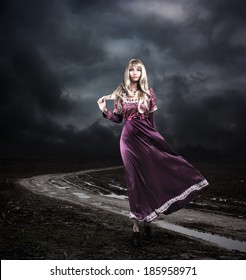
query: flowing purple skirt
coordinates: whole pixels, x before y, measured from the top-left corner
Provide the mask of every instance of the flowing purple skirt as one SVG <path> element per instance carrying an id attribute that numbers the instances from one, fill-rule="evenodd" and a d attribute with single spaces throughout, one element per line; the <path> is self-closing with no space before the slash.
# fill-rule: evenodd
<path id="1" fill-rule="evenodd" d="M 133 119 L 126 121 L 123 127 L 120 142 L 120 147 L 122 159 L 125 167 L 125 174 L 130 207 L 130 217 L 142 221 L 151 221 L 157 217 L 160 213 L 169 214 L 178 210 L 188 204 L 191 199 L 196 195 L 199 190 L 208 185 L 207 181 L 195 167 L 188 163 L 185 159 L 174 152 L 170 147 L 165 140 L 151 125 L 148 119 Z"/>

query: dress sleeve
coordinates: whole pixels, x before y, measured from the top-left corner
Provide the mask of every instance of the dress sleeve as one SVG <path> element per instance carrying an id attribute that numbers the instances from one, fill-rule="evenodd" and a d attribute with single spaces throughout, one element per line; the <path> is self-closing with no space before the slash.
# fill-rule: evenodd
<path id="1" fill-rule="evenodd" d="M 154 112 L 153 112 L 151 113 L 150 113 L 148 118 L 153 128 L 156 128 L 154 114 Z"/>
<path id="2" fill-rule="evenodd" d="M 150 93 L 150 102 L 149 113 L 152 113 L 158 109 L 157 106 L 156 102 L 156 98 L 154 90 L 151 88 L 149 89 Z"/>
<path id="3" fill-rule="evenodd" d="M 103 113 L 103 117 L 113 122 L 117 123 L 121 123 L 123 119 L 121 111 L 118 105 L 118 103 L 116 99 L 114 101 L 114 108 L 113 112 L 111 111 L 106 112 L 108 113 Z"/>
<path id="4" fill-rule="evenodd" d="M 103 113 L 103 117 L 113 122 L 117 123 L 121 123 L 123 119 L 122 115 L 116 113 L 111 111 L 107 111 L 107 113 Z"/>

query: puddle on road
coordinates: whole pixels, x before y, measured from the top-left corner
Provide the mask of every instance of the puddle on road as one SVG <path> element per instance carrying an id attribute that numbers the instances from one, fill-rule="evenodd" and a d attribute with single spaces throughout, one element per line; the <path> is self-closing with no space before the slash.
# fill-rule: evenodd
<path id="1" fill-rule="evenodd" d="M 173 224 L 164 221 L 160 221 L 160 220 L 155 222 L 159 227 L 180 233 L 197 238 L 213 243 L 221 247 L 231 250 L 237 250 L 241 252 L 246 252 L 246 242 L 235 240 L 217 235 L 214 235 L 209 233 L 205 233 L 198 231 Z"/>
<path id="2" fill-rule="evenodd" d="M 128 197 L 124 195 L 118 195 L 114 193 L 110 193 L 112 194 L 104 195 L 103 196 L 112 198 L 124 200 L 129 198 Z"/>
<path id="3" fill-rule="evenodd" d="M 71 193 L 74 195 L 78 197 L 78 198 L 85 199 L 89 198 L 91 197 L 81 192 L 79 193 Z"/>

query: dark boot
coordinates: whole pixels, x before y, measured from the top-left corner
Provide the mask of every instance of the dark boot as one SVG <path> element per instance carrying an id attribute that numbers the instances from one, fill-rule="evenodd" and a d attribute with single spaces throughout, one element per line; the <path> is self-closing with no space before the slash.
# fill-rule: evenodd
<path id="1" fill-rule="evenodd" d="M 150 225 L 148 224 L 150 223 L 144 222 L 144 240 L 149 241 L 151 240 L 151 233 L 152 229 Z"/>
<path id="2" fill-rule="evenodd" d="M 132 244 L 135 248 L 140 247 L 141 244 L 140 239 L 140 233 L 138 232 L 133 232 L 132 240 Z"/>

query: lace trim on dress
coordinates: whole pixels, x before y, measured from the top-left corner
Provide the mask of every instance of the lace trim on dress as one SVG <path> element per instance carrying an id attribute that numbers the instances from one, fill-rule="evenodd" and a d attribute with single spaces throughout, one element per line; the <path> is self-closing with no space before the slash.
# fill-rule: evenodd
<path id="1" fill-rule="evenodd" d="M 130 98 L 124 97 L 123 100 L 123 102 L 128 103 L 138 103 L 138 98 L 132 99 L 134 98 Z"/>
<path id="2" fill-rule="evenodd" d="M 148 112 L 151 113 L 155 112 L 158 108 L 156 105 Z"/>
<path id="3" fill-rule="evenodd" d="M 147 216 L 146 217 L 145 219 L 139 220 L 141 221 L 145 220 L 148 222 L 149 222 L 156 218 L 159 214 L 164 212 L 174 203 L 178 201 L 183 200 L 191 193 L 194 191 L 198 191 L 209 184 L 207 180 L 205 178 L 204 180 L 197 184 L 193 185 L 190 187 L 184 192 L 178 196 L 171 199 L 165 203 L 160 207 Z M 131 211 L 130 213 L 130 218 L 134 218 L 137 219 L 137 218 Z"/>

